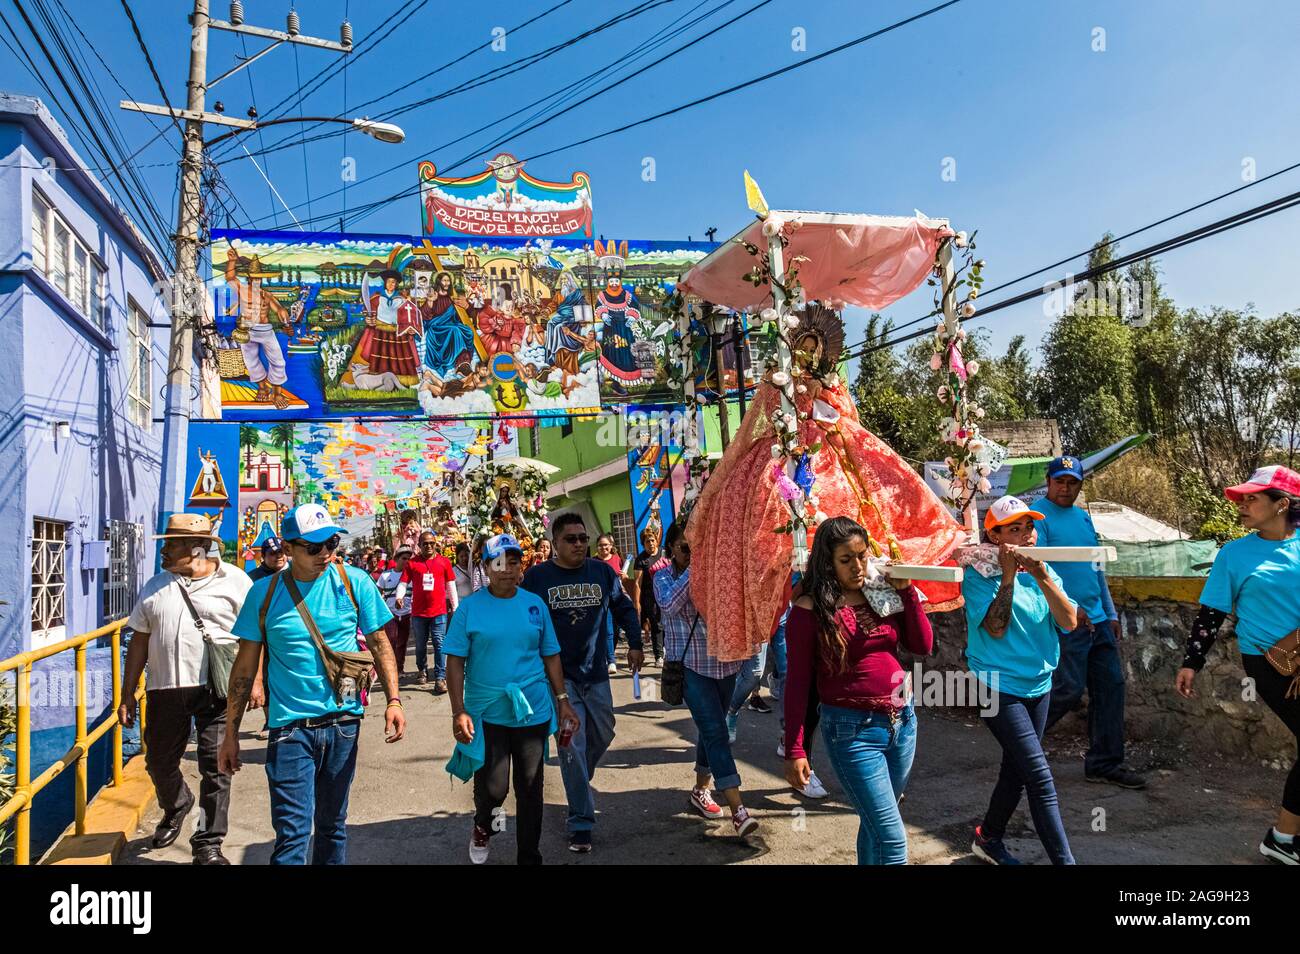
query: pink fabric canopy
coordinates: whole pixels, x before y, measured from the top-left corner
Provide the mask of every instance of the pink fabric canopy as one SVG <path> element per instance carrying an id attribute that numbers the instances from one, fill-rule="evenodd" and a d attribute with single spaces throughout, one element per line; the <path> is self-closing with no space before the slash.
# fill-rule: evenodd
<path id="1" fill-rule="evenodd" d="M 769 219 L 803 222 L 797 230 L 785 232 L 792 239 L 785 251 L 786 266 L 796 254 L 808 257 L 798 274 L 808 299 L 839 300 L 874 310 L 881 310 L 918 287 L 931 271 L 940 240 L 953 234 L 946 220 L 930 219 L 918 213 L 911 217 L 787 211 L 770 211 Z M 753 310 L 771 305 L 770 285 L 755 286 L 743 277 L 751 271 L 756 261 L 736 239 L 767 249 L 767 240 L 762 231 L 763 221 L 756 220 L 681 276 L 679 289 L 711 303 L 739 310 Z"/>

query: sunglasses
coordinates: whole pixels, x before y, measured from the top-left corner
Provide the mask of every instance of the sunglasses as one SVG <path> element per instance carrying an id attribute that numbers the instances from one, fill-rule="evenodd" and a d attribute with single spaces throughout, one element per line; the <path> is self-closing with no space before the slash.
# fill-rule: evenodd
<path id="1" fill-rule="evenodd" d="M 562 538 L 566 543 L 573 544 L 587 544 L 591 538 L 586 534 L 571 534 L 565 536 Z"/>
<path id="2" fill-rule="evenodd" d="M 302 547 L 309 556 L 317 556 L 324 550 L 331 552 L 335 551 L 340 544 L 340 536 L 336 534 L 322 543 L 312 543 L 301 541 L 296 541 L 296 545 Z"/>

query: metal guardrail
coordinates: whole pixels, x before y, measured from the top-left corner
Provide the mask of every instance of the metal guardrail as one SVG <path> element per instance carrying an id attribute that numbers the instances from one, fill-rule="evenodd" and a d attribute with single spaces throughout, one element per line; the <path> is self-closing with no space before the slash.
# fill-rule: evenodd
<path id="1" fill-rule="evenodd" d="M 75 833 L 84 835 L 88 795 L 87 758 L 91 746 L 112 730 L 112 785 L 121 785 L 123 776 L 122 729 L 117 713 L 122 701 L 122 673 L 121 642 L 126 620 L 120 619 L 89 633 L 0 660 L 0 674 L 17 670 L 17 728 L 15 740 L 15 794 L 0 807 L 0 825 L 15 817 L 15 865 L 30 865 L 30 811 L 36 795 L 68 767 L 75 766 Z M 31 779 L 31 676 L 34 663 L 68 651 L 75 653 L 75 740 L 65 754 L 36 778 Z M 92 733 L 87 731 L 86 644 L 105 637 L 111 637 L 112 706 L 110 714 Z M 144 677 L 133 695 L 139 702 L 139 724 L 143 741 L 145 718 Z"/>

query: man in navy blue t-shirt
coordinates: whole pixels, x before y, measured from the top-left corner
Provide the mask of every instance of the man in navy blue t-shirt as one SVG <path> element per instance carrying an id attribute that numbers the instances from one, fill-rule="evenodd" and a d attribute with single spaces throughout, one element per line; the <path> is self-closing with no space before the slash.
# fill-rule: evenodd
<path id="1" fill-rule="evenodd" d="M 553 558 L 528 570 L 521 586 L 540 597 L 547 603 L 559 643 L 567 694 L 582 723 L 567 746 L 558 749 L 569 809 L 567 824 L 571 851 L 590 852 L 595 821 L 594 799 L 590 784 L 598 762 L 614 738 L 614 718 L 605 627 L 606 616 L 612 614 L 616 624 L 629 635 L 628 666 L 635 673 L 643 663 L 641 626 L 635 606 L 623 589 L 620 577 L 607 563 L 587 557 L 590 539 L 581 515 L 569 513 L 558 516 L 552 526 Z"/>

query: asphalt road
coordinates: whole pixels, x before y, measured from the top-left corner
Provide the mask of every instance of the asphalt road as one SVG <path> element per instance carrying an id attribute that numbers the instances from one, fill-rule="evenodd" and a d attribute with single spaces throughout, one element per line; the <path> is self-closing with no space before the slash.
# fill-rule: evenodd
<path id="1" fill-rule="evenodd" d="M 857 822 L 829 765 L 813 763 L 832 795 L 816 802 L 797 797 L 781 779 L 782 762 L 777 758 L 778 716 L 742 711 L 736 752 L 745 803 L 761 822 L 758 832 L 743 842 L 734 836 L 729 821 L 709 822 L 688 810 L 687 794 L 693 779 L 694 727 L 685 708 L 632 699 L 631 678 L 625 673 L 614 679 L 618 734 L 596 775 L 598 819 L 593 853 L 579 856 L 566 850 L 564 792 L 554 752 L 545 769 L 546 819 L 541 852 L 550 864 L 854 864 Z M 1083 781 L 1081 740 L 1065 722 L 1048 740 L 1065 823 L 1076 858 L 1083 864 L 1146 864 L 1269 863 L 1256 852 L 1258 841 L 1273 818 L 1285 774 L 1231 758 L 1196 758 L 1176 748 L 1132 746 L 1129 763 L 1150 773 L 1150 787 L 1141 793 Z M 348 861 L 355 864 L 466 864 L 472 809 L 471 787 L 452 779 L 443 768 L 453 746 L 448 699 L 415 687 L 409 674 L 402 680 L 410 731 L 407 739 L 387 746 L 382 739 L 382 694 L 363 723 L 358 771 L 350 795 Z M 994 783 L 1001 750 L 972 712 L 922 709 L 920 715 L 916 761 L 903 806 L 913 864 L 977 864 L 968 847 Z M 254 714 L 243 737 L 244 769 L 234 778 L 226 853 L 234 864 L 267 864 L 273 840 L 263 762 L 265 745 L 253 736 L 262 716 Z M 150 851 L 146 841 L 159 817 L 156 807 L 119 860 L 126 864 L 189 864 L 189 817 L 186 833 L 169 849 Z M 1022 801 L 1008 836 L 1008 845 L 1027 863 L 1047 863 Z M 512 827 L 492 841 L 491 865 L 515 862 Z M 197 793 L 197 768 L 192 745 L 183 768 Z"/>

